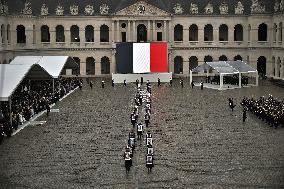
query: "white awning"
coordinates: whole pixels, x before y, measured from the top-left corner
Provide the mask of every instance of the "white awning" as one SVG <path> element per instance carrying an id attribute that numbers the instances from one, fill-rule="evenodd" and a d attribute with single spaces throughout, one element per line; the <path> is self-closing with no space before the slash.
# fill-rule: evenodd
<path id="1" fill-rule="evenodd" d="M 58 78 L 61 74 L 62 76 L 62 71 L 65 69 L 75 69 L 79 66 L 77 64 L 72 57 L 64 56 L 18 56 L 9 64 L 19 64 L 24 65 L 28 64 L 30 65 L 34 64 L 38 64 L 46 70 L 53 78 Z"/>
<path id="2" fill-rule="evenodd" d="M 8 101 L 10 96 L 12 95 L 19 85 L 23 80 L 24 79 L 52 79 L 52 76 L 44 69 L 39 65 L 37 64 L 28 64 L 24 65 L 14 64 L 15 65 L 7 64 L 0 64 L 0 101 Z"/>

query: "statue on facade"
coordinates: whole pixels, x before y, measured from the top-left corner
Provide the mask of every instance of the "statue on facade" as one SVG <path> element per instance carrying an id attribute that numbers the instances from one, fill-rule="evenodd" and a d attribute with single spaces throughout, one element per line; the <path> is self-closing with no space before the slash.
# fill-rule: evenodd
<path id="1" fill-rule="evenodd" d="M 284 0 L 281 0 L 279 7 L 280 12 L 281 11 L 284 11 Z"/>
<path id="2" fill-rule="evenodd" d="M 261 5 L 258 1 L 259 0 L 252 0 L 251 11 L 251 13 L 264 13 L 265 11 L 265 5 Z"/>
<path id="3" fill-rule="evenodd" d="M 242 3 L 241 2 L 240 0 L 235 7 L 235 14 L 243 14 L 244 11 L 244 7 Z"/>
<path id="4" fill-rule="evenodd" d="M 191 3 L 190 9 L 190 13 L 193 14 L 198 14 L 198 5 L 196 4 Z"/>
<path id="5" fill-rule="evenodd" d="M 2 1 L 0 1 L 0 14 L 8 14 L 8 6 L 6 1 L 3 1 L 3 4 Z"/>
<path id="6" fill-rule="evenodd" d="M 274 12 L 278 12 L 280 4 L 278 0 L 275 0 L 274 8 Z"/>
<path id="7" fill-rule="evenodd" d="M 107 15 L 109 12 L 109 6 L 106 4 L 102 4 L 100 7 L 100 14 L 103 15 Z"/>
<path id="8" fill-rule="evenodd" d="M 213 12 L 213 5 L 210 3 L 208 3 L 205 8 L 205 14 L 212 14 Z"/>
<path id="9" fill-rule="evenodd" d="M 175 14 L 182 14 L 183 13 L 183 9 L 181 5 L 182 4 L 177 3 L 174 7 L 173 9 L 174 9 Z"/>
<path id="10" fill-rule="evenodd" d="M 24 9 L 22 9 L 22 14 L 29 15 L 33 14 L 32 13 L 31 3 L 27 1 L 26 0 L 24 7 Z"/>
<path id="11" fill-rule="evenodd" d="M 59 4 L 59 6 L 58 4 L 55 11 L 56 13 L 56 15 L 60 16 L 64 15 L 64 7 Z"/>
<path id="12" fill-rule="evenodd" d="M 44 3 L 41 8 L 41 15 L 44 16 L 48 15 L 49 14 L 48 9 L 48 8 L 45 3 Z"/>
<path id="13" fill-rule="evenodd" d="M 228 4 L 225 2 L 224 2 L 219 6 L 220 14 L 228 14 Z"/>
<path id="14" fill-rule="evenodd" d="M 91 5 L 87 5 L 85 8 L 85 15 L 93 15 L 94 11 L 94 7 Z"/>
<path id="15" fill-rule="evenodd" d="M 70 14 L 73 15 L 78 15 L 79 12 L 78 5 L 73 5 L 71 6 L 70 7 Z"/>

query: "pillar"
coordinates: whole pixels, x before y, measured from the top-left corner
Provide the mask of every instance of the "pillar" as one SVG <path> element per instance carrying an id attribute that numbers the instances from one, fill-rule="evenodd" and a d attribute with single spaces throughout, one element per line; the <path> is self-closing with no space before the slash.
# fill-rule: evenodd
<path id="1" fill-rule="evenodd" d="M 51 47 L 54 47 L 56 42 L 56 32 L 53 27 L 51 31 L 50 29 L 50 43 Z"/>
<path id="2" fill-rule="evenodd" d="M 234 26 L 229 26 L 228 24 L 228 41 L 229 45 L 234 45 Z"/>
<path id="3" fill-rule="evenodd" d="M 34 46 L 33 45 L 33 25 L 29 26 L 27 26 L 26 29 L 25 33 L 26 31 L 26 45 L 30 47 Z"/>
<path id="4" fill-rule="evenodd" d="M 258 72 L 256 72 L 256 86 L 258 86 L 259 78 Z"/>
<path id="5" fill-rule="evenodd" d="M 204 42 L 204 26 L 198 26 L 198 41 L 199 43 Z"/>
<path id="6" fill-rule="evenodd" d="M 128 28 L 127 37 L 127 41 L 130 42 L 131 42 L 131 24 L 130 20 L 128 20 L 128 23 L 127 28 L 128 26 L 127 30 Z"/>
<path id="7" fill-rule="evenodd" d="M 223 74 L 220 74 L 220 89 L 224 88 L 223 87 Z"/>
<path id="8" fill-rule="evenodd" d="M 156 34 L 157 36 L 156 31 L 156 23 L 154 19 L 153 22 L 153 39 L 151 40 L 156 41 L 157 39 Z"/>
<path id="9" fill-rule="evenodd" d="M 169 31 L 168 29 L 169 33 L 168 40 L 169 42 L 173 42 L 173 38 L 174 38 L 173 34 L 173 30 L 171 21 L 169 21 Z"/>
<path id="10" fill-rule="evenodd" d="M 100 42 L 100 26 L 94 26 L 94 42 L 95 44 L 99 44 Z M 112 32 L 112 27 L 111 30 Z"/>
<path id="11" fill-rule="evenodd" d="M 133 33 L 132 40 L 133 42 L 137 42 L 137 38 L 136 29 L 136 24 L 134 20 L 133 23 Z"/>
<path id="12" fill-rule="evenodd" d="M 215 44 L 219 43 L 219 27 L 215 28 L 213 25 L 213 41 Z"/>
<path id="13" fill-rule="evenodd" d="M 193 80 L 193 79 L 192 76 L 193 78 L 192 74 L 192 70 L 190 70 L 190 86 Z"/>
<path id="14" fill-rule="evenodd" d="M 66 45 L 69 46 L 71 41 L 71 36 L 70 27 L 66 27 L 65 33 L 65 37 Z"/>
<path id="15" fill-rule="evenodd" d="M 240 72 L 239 74 L 239 88 L 243 87 L 242 86 L 242 83 L 241 82 L 242 76 Z"/>
<path id="16" fill-rule="evenodd" d="M 4 25 L 3 24 L 4 28 L 4 33 L 3 31 L 2 36 L 1 43 L 3 40 L 2 46 L 4 46 L 5 47 L 7 43 L 7 35 L 6 37 L 7 31 L 7 27 Z M 2 31 L 1 30 L 1 32 L 2 32 Z"/>
<path id="17" fill-rule="evenodd" d="M 116 42 L 119 42 L 120 40 L 120 34 L 119 36 L 120 32 L 119 19 L 116 23 L 116 28 L 117 26 L 116 31 Z"/>
<path id="18" fill-rule="evenodd" d="M 150 20 L 148 20 L 148 24 L 147 33 L 147 40 L 149 41 L 153 40 L 151 38 L 151 27 Z"/>
<path id="19" fill-rule="evenodd" d="M 112 42 L 115 42 L 115 36 L 114 32 L 115 26 L 114 21 L 112 21 L 112 26 L 111 30 L 112 34 Z"/>
<path id="20" fill-rule="evenodd" d="M 164 25 L 163 30 L 164 28 L 163 33 L 163 41 L 167 41 L 167 32 L 166 34 L 167 30 L 167 22 L 168 21 L 164 20 Z"/>

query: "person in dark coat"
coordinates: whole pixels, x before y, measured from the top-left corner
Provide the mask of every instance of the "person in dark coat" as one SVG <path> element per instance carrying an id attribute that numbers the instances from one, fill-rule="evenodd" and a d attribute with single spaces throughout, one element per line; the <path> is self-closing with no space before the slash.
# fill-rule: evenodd
<path id="1" fill-rule="evenodd" d="M 92 91 L 93 85 L 92 81 L 91 80 L 89 83 L 91 89 Z"/>
<path id="2" fill-rule="evenodd" d="M 172 79 L 170 79 L 170 86 L 172 86 Z"/>
<path id="3" fill-rule="evenodd" d="M 246 110 L 244 108 L 243 113 L 243 122 L 245 122 L 247 118 Z"/>
<path id="4" fill-rule="evenodd" d="M 126 86 L 126 79 L 124 79 L 124 86 Z"/>
<path id="5" fill-rule="evenodd" d="M 143 77 L 141 77 L 141 81 L 140 79 L 141 82 L 141 86 L 143 83 Z"/>
<path id="6" fill-rule="evenodd" d="M 192 80 L 191 84 L 192 90 L 194 86 L 194 82 Z"/>
<path id="7" fill-rule="evenodd" d="M 103 80 L 101 83 L 102 88 L 104 88 L 105 84 Z"/>
<path id="8" fill-rule="evenodd" d="M 183 80 L 182 78 L 180 81 L 180 83 L 183 89 L 184 86 L 183 81 Z"/>
<path id="9" fill-rule="evenodd" d="M 158 86 L 159 88 L 161 84 L 160 79 L 159 77 L 158 79 Z"/>
<path id="10" fill-rule="evenodd" d="M 201 90 L 203 90 L 203 83 L 201 79 Z"/>
<path id="11" fill-rule="evenodd" d="M 114 79 L 112 79 L 112 86 L 113 88 L 115 84 L 114 83 Z"/>

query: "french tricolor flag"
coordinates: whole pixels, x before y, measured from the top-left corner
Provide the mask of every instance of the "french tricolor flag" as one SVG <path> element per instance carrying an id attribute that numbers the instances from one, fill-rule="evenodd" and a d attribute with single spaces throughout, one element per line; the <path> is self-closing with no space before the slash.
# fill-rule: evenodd
<path id="1" fill-rule="evenodd" d="M 139 73 L 168 72 L 168 48 L 167 43 L 159 42 L 155 43 L 126 43 L 118 44 L 117 49 L 117 69 L 118 73 Z"/>

